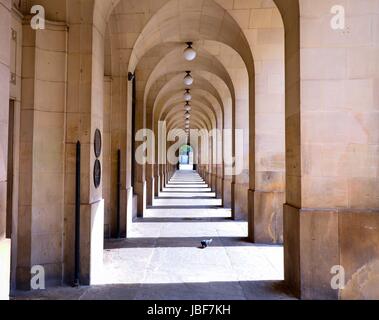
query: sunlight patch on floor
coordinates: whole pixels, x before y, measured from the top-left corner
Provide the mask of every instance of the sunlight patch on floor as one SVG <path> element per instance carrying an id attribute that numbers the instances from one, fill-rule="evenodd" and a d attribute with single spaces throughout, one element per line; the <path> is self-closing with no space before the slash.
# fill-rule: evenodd
<path id="1" fill-rule="evenodd" d="M 233 247 L 213 247 L 203 250 L 196 248 L 181 247 L 171 248 L 132 248 L 112 250 L 105 253 L 105 259 L 103 279 L 103 284 L 159 284 L 192 283 L 261 281 L 283 280 L 283 247 L 270 247 L 272 248 L 249 246 Z"/>

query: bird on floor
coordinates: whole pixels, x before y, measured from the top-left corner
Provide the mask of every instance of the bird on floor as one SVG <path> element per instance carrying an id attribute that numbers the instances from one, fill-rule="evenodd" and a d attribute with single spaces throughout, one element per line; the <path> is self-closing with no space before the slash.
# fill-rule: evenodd
<path id="1" fill-rule="evenodd" d="M 205 240 L 201 241 L 202 250 L 203 249 L 204 249 L 208 247 L 212 244 L 213 240 L 214 239 L 209 239 L 211 240 Z"/>

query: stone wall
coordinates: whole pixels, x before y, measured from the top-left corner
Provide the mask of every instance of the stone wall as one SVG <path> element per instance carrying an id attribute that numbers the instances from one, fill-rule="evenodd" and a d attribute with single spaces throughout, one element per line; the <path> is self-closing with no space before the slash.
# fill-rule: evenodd
<path id="1" fill-rule="evenodd" d="M 9 291 L 11 241 L 7 237 L 7 170 L 8 148 L 8 125 L 10 77 L 10 66 L 11 60 L 10 56 L 11 48 L 11 0 L 0 0 L 0 84 L 1 82 L 0 91 L 0 299 L 7 299 Z"/>

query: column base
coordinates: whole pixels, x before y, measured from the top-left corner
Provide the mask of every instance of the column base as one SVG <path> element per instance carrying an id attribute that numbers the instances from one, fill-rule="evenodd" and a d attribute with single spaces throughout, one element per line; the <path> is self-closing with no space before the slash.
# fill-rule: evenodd
<path id="1" fill-rule="evenodd" d="M 158 176 L 157 175 L 154 179 L 154 197 L 158 197 L 160 192 L 160 177 Z"/>
<path id="2" fill-rule="evenodd" d="M 244 183 L 233 183 L 232 188 L 234 202 L 233 209 L 233 216 L 235 220 L 240 220 L 247 221 L 248 219 L 248 195 L 249 185 Z"/>
<path id="3" fill-rule="evenodd" d="M 212 173 L 212 180 L 211 178 L 212 183 L 212 187 L 214 192 L 217 193 L 217 178 L 216 174 Z"/>
<path id="4" fill-rule="evenodd" d="M 223 192 L 224 200 L 223 198 L 225 208 L 232 208 L 232 180 L 224 179 L 223 182 Z"/>
<path id="5" fill-rule="evenodd" d="M 85 204 L 81 205 L 80 242 L 80 285 L 88 285 L 100 283 L 103 270 L 104 230 L 104 200 L 99 201 L 91 204 Z M 66 237 L 64 252 L 65 252 L 64 263 L 64 282 L 69 285 L 72 285 L 74 280 L 75 256 L 75 224 L 73 220 L 70 224 L 69 233 L 66 233 Z M 23 290 L 30 290 L 30 268 L 21 267 L 17 269 L 17 288 Z M 69 207 L 70 213 L 70 220 L 75 218 L 74 207 Z M 62 271 L 56 279 L 58 283 L 54 285 L 62 285 Z"/>
<path id="6" fill-rule="evenodd" d="M 216 194 L 218 198 L 223 199 L 223 187 L 224 189 L 223 182 L 223 178 L 221 177 L 217 177 L 217 187 Z"/>
<path id="7" fill-rule="evenodd" d="M 379 210 L 333 210 L 301 209 L 285 204 L 284 211 L 285 277 L 287 285 L 298 298 L 306 299 L 379 299 Z M 333 289 L 331 283 L 336 274 L 331 273 L 333 267 L 340 266 L 345 272 L 345 289 Z M 338 274 L 343 276 L 343 272 Z"/>
<path id="8" fill-rule="evenodd" d="M 151 206 L 153 205 L 154 191 L 154 177 L 149 178 L 151 179 L 147 179 L 146 184 L 146 204 L 147 206 Z"/>
<path id="9" fill-rule="evenodd" d="M 133 191 L 132 200 L 132 220 L 134 220 L 138 218 L 138 197 Z"/>
<path id="10" fill-rule="evenodd" d="M 137 201 L 137 217 L 142 218 L 144 217 L 146 208 L 146 200 L 147 188 L 146 181 L 142 181 L 144 182 L 140 182 L 136 183 L 135 190 L 138 200 Z"/>
<path id="11" fill-rule="evenodd" d="M 121 211 L 121 235 L 126 238 L 128 237 L 132 225 L 133 217 L 133 187 L 131 187 L 127 189 L 122 191 L 121 196 L 122 200 Z"/>
<path id="12" fill-rule="evenodd" d="M 249 214 L 254 216 L 252 217 L 253 224 L 253 242 L 260 244 L 283 244 L 283 205 L 285 202 L 285 192 L 269 192 L 253 191 L 249 190 Z M 252 191 L 254 195 L 250 195 Z"/>
<path id="13" fill-rule="evenodd" d="M 104 230 L 104 199 L 86 206 L 82 206 L 82 210 L 81 231 L 81 285 L 94 285 L 102 283 L 103 265 L 103 258 L 104 242 L 103 238 Z"/>
<path id="14" fill-rule="evenodd" d="M 162 174 L 160 177 L 160 192 L 163 192 L 163 190 L 165 187 L 165 174 Z"/>

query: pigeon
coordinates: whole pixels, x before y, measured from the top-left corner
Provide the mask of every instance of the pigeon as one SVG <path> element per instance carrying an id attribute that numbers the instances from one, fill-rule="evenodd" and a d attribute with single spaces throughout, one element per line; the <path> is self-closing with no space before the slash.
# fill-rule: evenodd
<path id="1" fill-rule="evenodd" d="M 209 239 L 211 240 L 205 240 L 201 241 L 201 245 L 203 249 L 207 248 L 208 247 L 212 244 L 213 240 L 214 239 Z"/>

